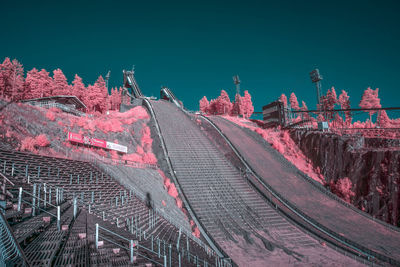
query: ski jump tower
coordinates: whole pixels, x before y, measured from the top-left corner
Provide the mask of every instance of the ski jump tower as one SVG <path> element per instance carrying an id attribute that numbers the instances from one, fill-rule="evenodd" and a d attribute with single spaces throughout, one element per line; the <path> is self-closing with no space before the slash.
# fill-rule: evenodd
<path id="1" fill-rule="evenodd" d="M 136 99 L 140 99 L 144 97 L 136 81 L 134 74 L 134 66 L 131 71 L 123 70 L 123 93 L 122 91 L 123 98 L 128 97 L 130 98 L 128 103 L 132 104 L 133 100 Z"/>

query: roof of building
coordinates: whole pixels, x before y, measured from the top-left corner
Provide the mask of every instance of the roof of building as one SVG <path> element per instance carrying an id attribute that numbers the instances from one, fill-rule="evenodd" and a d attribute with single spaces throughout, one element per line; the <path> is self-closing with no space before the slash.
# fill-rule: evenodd
<path id="1" fill-rule="evenodd" d="M 80 100 L 76 96 L 66 95 L 59 95 L 57 96 L 53 96 L 38 98 L 21 100 L 21 102 L 25 102 L 40 101 L 38 102 L 49 100 L 54 100 L 60 103 L 65 104 L 74 104 L 77 109 L 87 109 L 86 105 Z"/>

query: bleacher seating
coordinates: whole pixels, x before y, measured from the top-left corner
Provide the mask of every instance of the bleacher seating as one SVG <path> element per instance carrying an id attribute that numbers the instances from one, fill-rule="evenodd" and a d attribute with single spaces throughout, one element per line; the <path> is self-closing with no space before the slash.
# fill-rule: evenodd
<path id="1" fill-rule="evenodd" d="M 54 265 L 58 266 L 95 265 L 130 265 L 130 254 L 124 249 L 117 250 L 120 241 L 115 235 L 108 238 L 115 243 L 104 241 L 104 245 L 96 249 L 94 242 L 95 224 L 97 223 L 117 234 L 139 242 L 134 264 L 143 265 L 157 262 L 164 265 L 164 249 L 158 258 L 158 243 L 167 247 L 171 246 L 171 252 L 167 257 L 173 266 L 178 266 L 178 259 L 180 254 L 182 266 L 196 265 L 193 259 L 203 259 L 207 261 L 206 265 L 211 266 L 215 258 L 206 245 L 197 243 L 192 237 L 185 234 L 164 218 L 155 210 L 149 209 L 144 202 L 137 198 L 134 192 L 124 187 L 113 178 L 90 163 L 5 150 L 0 150 L 0 171 L 14 184 L 5 186 L 14 196 L 7 199 L 7 207 L 5 213 L 17 239 L 24 251 L 29 262 L 33 265 L 47 266 Z M 61 217 L 59 230 L 57 222 L 50 214 L 56 214 L 56 205 L 60 205 Z M 74 198 L 80 211 L 78 216 L 74 221 Z M 24 192 L 21 197 L 21 207 L 18 211 L 19 191 L 20 186 Z M 177 248 L 178 238 L 181 245 Z M 153 248 L 148 250 L 138 248 Z M 187 261 L 190 256 L 191 262 Z"/>

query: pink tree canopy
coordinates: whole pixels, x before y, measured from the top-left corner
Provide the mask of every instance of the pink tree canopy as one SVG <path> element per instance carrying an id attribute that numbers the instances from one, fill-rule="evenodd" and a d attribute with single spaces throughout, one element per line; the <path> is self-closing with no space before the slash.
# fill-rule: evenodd
<path id="1" fill-rule="evenodd" d="M 285 94 L 282 94 L 279 99 L 282 103 L 283 102 L 285 109 L 287 106 L 287 98 Z"/>
<path id="2" fill-rule="evenodd" d="M 84 84 L 83 83 L 82 78 L 75 74 L 74 81 L 73 79 L 72 85 L 73 83 L 72 90 L 71 94 L 75 96 L 81 100 L 82 102 L 83 100 L 83 99 L 86 94 L 86 89 Z"/>
<path id="3" fill-rule="evenodd" d="M 299 105 L 296 95 L 292 92 L 289 99 L 290 103 L 292 109 L 297 110 L 299 110 L 299 108 L 300 110 Z"/>
<path id="4" fill-rule="evenodd" d="M 254 111 L 253 102 L 252 104 L 251 96 L 247 90 L 244 93 L 244 95 L 241 101 L 243 106 L 242 107 L 243 109 L 242 114 L 244 118 L 250 118 Z"/>
<path id="5" fill-rule="evenodd" d="M 204 113 L 207 113 L 209 108 L 210 103 L 209 102 L 206 96 L 202 96 L 204 97 L 201 99 L 199 103 L 200 111 Z"/>
<path id="6" fill-rule="evenodd" d="M 40 90 L 39 97 L 43 97 L 52 96 L 53 94 L 53 79 L 49 76 L 49 72 L 48 72 L 44 69 L 42 69 L 39 73 L 40 84 L 39 89 Z"/>
<path id="7" fill-rule="evenodd" d="M 53 90 L 52 94 L 55 95 L 69 95 L 71 94 L 69 85 L 65 76 L 62 71 L 63 70 L 57 69 L 53 71 Z"/>
<path id="8" fill-rule="evenodd" d="M 24 70 L 22 64 L 15 59 L 11 61 L 7 56 L 0 66 L 0 97 L 8 98 L 14 101 L 18 101 L 24 97 Z"/>
<path id="9" fill-rule="evenodd" d="M 377 108 L 381 108 L 380 100 L 378 96 L 379 90 L 377 87 L 376 90 L 372 90 L 369 86 L 364 92 L 361 100 L 359 104 L 359 106 L 363 109 Z M 370 121 L 372 124 L 372 115 L 377 112 L 374 110 L 369 110 L 368 112 L 370 116 Z"/>
<path id="10" fill-rule="evenodd" d="M 343 109 L 350 109 L 350 102 L 349 97 L 346 91 L 342 90 L 342 92 L 339 96 L 338 100 L 338 104 L 340 104 L 342 110 Z M 345 116 L 345 122 L 346 126 L 350 126 L 352 120 L 351 113 L 350 111 L 346 111 L 344 112 Z"/>
<path id="11" fill-rule="evenodd" d="M 217 99 L 216 106 L 216 110 L 217 114 L 223 115 L 224 114 L 230 114 L 233 105 L 230 101 L 230 100 L 229 96 L 225 90 L 221 90 L 221 94 Z"/>

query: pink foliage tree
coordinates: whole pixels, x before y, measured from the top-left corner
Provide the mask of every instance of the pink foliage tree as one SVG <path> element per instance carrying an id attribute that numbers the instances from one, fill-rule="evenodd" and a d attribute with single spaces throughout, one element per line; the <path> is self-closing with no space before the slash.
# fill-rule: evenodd
<path id="1" fill-rule="evenodd" d="M 381 108 L 380 100 L 378 96 L 379 91 L 378 87 L 376 90 L 372 90 L 369 86 L 364 92 L 361 100 L 359 104 L 359 105 L 362 109 Z M 370 123 L 372 123 L 372 115 L 377 112 L 374 110 L 370 110 L 368 111 L 370 118 Z"/>
<path id="2" fill-rule="evenodd" d="M 209 108 L 210 103 L 209 102 L 206 96 L 202 96 L 204 97 L 201 99 L 199 103 L 200 111 L 204 113 L 207 113 Z"/>
<path id="3" fill-rule="evenodd" d="M 96 111 L 101 112 L 105 112 L 107 107 L 106 104 L 106 99 L 108 95 L 107 89 L 106 88 L 104 79 L 100 76 L 99 76 L 94 85 L 90 85 L 88 86 L 87 95 L 85 98 L 85 103 L 89 111 L 95 112 Z"/>
<path id="4" fill-rule="evenodd" d="M 338 101 L 339 105 L 340 103 L 341 109 L 350 109 L 350 102 L 349 97 L 346 91 L 342 90 L 342 92 L 339 96 Z M 345 117 L 345 124 L 347 127 L 351 125 L 352 120 L 351 113 L 350 111 L 344 111 Z"/>
<path id="5" fill-rule="evenodd" d="M 250 118 L 250 117 L 253 113 L 254 112 L 254 108 L 252 103 L 251 96 L 247 90 L 246 90 L 242 99 L 241 98 L 241 103 L 242 105 L 240 111 L 244 118 Z"/>
<path id="6" fill-rule="evenodd" d="M 295 93 L 292 92 L 289 99 L 290 104 L 292 109 L 297 110 L 301 109 L 299 108 L 299 104 L 296 96 Z"/>
<path id="7" fill-rule="evenodd" d="M 225 90 L 221 90 L 221 94 L 217 99 L 216 106 L 216 110 L 217 114 L 224 115 L 229 114 L 231 111 L 233 105 L 232 104 L 230 101 L 229 96 Z"/>
<path id="8" fill-rule="evenodd" d="M 84 101 L 84 98 L 86 94 L 86 89 L 81 77 L 79 77 L 76 73 L 74 79 L 72 83 L 73 85 L 71 89 L 71 94 L 75 96 L 81 100 L 82 101 Z"/>
<path id="9" fill-rule="evenodd" d="M 282 103 L 283 102 L 285 109 L 287 106 L 287 98 L 285 94 L 282 94 L 279 99 Z"/>
<path id="10" fill-rule="evenodd" d="M 241 114 L 242 105 L 241 101 L 242 99 L 240 95 L 238 94 L 235 95 L 235 100 L 233 104 L 232 110 L 231 111 L 231 115 L 234 116 L 239 116 L 237 115 Z"/>
<path id="11" fill-rule="evenodd" d="M 392 121 L 387 114 L 386 110 L 380 110 L 378 114 L 378 120 L 380 127 L 385 128 L 391 128 L 392 126 Z"/>
<path id="12" fill-rule="evenodd" d="M 53 94 L 53 79 L 49 76 L 49 72 L 48 72 L 44 69 L 42 69 L 39 73 L 39 80 L 40 85 L 39 88 L 39 92 L 38 97 L 43 97 L 52 96 Z"/>
<path id="13" fill-rule="evenodd" d="M 339 179 L 336 183 L 336 184 L 331 183 L 331 187 L 332 191 L 347 202 L 350 203 L 351 199 L 351 197 L 355 196 L 355 194 L 352 190 L 352 184 L 351 180 L 347 177 L 343 177 L 345 178 Z"/>
<path id="14" fill-rule="evenodd" d="M 13 101 L 18 101 L 24 97 L 24 70 L 22 64 L 15 59 L 11 61 L 7 56 L 0 66 L 0 97 L 7 98 Z"/>
<path id="15" fill-rule="evenodd" d="M 41 87 L 40 89 L 41 83 L 39 71 L 35 68 L 31 69 L 33 70 L 28 71 L 26 76 L 25 83 L 24 88 L 25 86 L 25 98 L 28 99 L 36 98 L 40 97 L 40 95 Z"/>
<path id="16" fill-rule="evenodd" d="M 53 90 L 52 94 L 55 95 L 69 95 L 71 94 L 69 85 L 65 76 L 62 71 L 63 70 L 57 69 L 53 71 Z"/>

